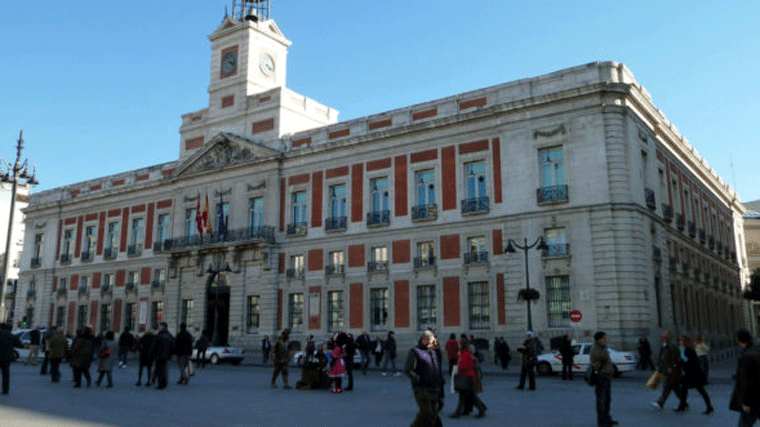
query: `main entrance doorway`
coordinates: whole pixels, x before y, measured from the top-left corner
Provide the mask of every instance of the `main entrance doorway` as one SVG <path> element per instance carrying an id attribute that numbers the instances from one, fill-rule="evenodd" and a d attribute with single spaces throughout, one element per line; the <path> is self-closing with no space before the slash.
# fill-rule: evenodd
<path id="1" fill-rule="evenodd" d="M 207 289 L 206 322 L 205 320 L 206 328 L 210 336 L 211 344 L 216 346 L 228 344 L 229 318 L 230 288 L 227 284 L 226 275 L 220 272 L 211 282 Z"/>

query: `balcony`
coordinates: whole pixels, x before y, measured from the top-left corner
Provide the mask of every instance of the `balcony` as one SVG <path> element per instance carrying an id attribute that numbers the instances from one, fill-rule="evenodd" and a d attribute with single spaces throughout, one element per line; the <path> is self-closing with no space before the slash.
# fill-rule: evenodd
<path id="1" fill-rule="evenodd" d="M 414 269 L 422 269 L 435 267 L 436 263 L 436 258 L 433 256 L 426 256 L 422 257 L 414 257 Z"/>
<path id="2" fill-rule="evenodd" d="M 688 221 L 688 232 L 689 236 L 693 238 L 696 237 L 697 231 L 695 222 L 691 221 Z"/>
<path id="3" fill-rule="evenodd" d="M 78 289 L 78 295 L 87 295 L 89 292 L 89 288 L 86 286 L 79 286 Z"/>
<path id="4" fill-rule="evenodd" d="M 724 258 L 729 259 L 729 246 L 726 244 L 723 249 L 724 251 Z"/>
<path id="5" fill-rule="evenodd" d="M 709 284 L 710 282 L 711 276 L 709 272 L 704 272 L 703 277 L 703 279 L 704 283 Z"/>
<path id="6" fill-rule="evenodd" d="M 694 280 L 698 282 L 702 279 L 701 272 L 702 271 L 698 268 L 694 268 L 694 272 L 693 270 L 694 276 Z"/>
<path id="7" fill-rule="evenodd" d="M 477 197 L 466 199 L 461 201 L 462 214 L 471 214 L 484 213 L 488 212 L 490 208 L 489 203 L 489 197 Z"/>
<path id="8" fill-rule="evenodd" d="M 62 265 L 66 265 L 71 263 L 71 255 L 67 253 L 60 255 L 60 262 Z"/>
<path id="9" fill-rule="evenodd" d="M 388 262 L 386 261 L 370 261 L 367 265 L 367 270 L 369 273 L 380 272 L 387 272 L 388 270 Z"/>
<path id="10" fill-rule="evenodd" d="M 158 253 L 168 251 L 171 249 L 171 242 L 173 242 L 169 239 L 165 239 L 165 240 L 154 242 L 153 247 L 153 251 L 154 253 Z"/>
<path id="11" fill-rule="evenodd" d="M 662 261 L 662 253 L 661 249 L 657 247 L 653 247 L 653 260 L 658 264 L 660 264 Z"/>
<path id="12" fill-rule="evenodd" d="M 716 245 L 717 246 L 716 249 L 717 254 L 720 255 L 723 251 L 723 246 L 722 242 L 718 241 Z"/>
<path id="13" fill-rule="evenodd" d="M 489 255 L 488 251 L 478 251 L 476 252 L 469 252 L 464 254 L 464 264 L 466 265 L 475 264 L 479 264 L 488 263 L 488 255 Z"/>
<path id="14" fill-rule="evenodd" d="M 306 236 L 308 227 L 306 222 L 298 222 L 292 223 L 287 225 L 287 229 L 286 232 L 287 236 L 291 237 Z"/>
<path id="15" fill-rule="evenodd" d="M 142 252 L 142 245 L 138 244 L 132 244 L 134 245 L 129 245 L 127 249 L 127 255 L 131 257 L 141 256 Z"/>
<path id="16" fill-rule="evenodd" d="M 89 262 L 93 260 L 94 256 L 94 255 L 92 252 L 88 251 L 83 251 L 81 254 L 81 261 L 84 262 Z"/>
<path id="17" fill-rule="evenodd" d="M 117 249 L 113 247 L 109 247 L 111 248 L 105 248 L 103 252 L 103 258 L 106 260 L 112 260 L 116 258 L 117 253 Z"/>
<path id="18" fill-rule="evenodd" d="M 274 227 L 270 226 L 261 226 L 259 227 L 248 227 L 239 229 L 227 230 L 223 233 L 214 232 L 205 234 L 201 236 L 197 235 L 182 236 L 177 238 L 164 240 L 161 245 L 161 251 L 183 251 L 206 246 L 218 245 L 232 242 L 242 244 L 274 243 Z M 306 223 L 298 223 L 303 225 L 303 235 L 306 235 Z M 291 232 L 291 225 L 288 225 L 288 231 Z M 154 252 L 156 247 L 154 244 Z"/>
<path id="19" fill-rule="evenodd" d="M 112 295 L 112 289 L 111 285 L 107 284 L 103 284 L 100 290 L 101 297 L 109 296 Z"/>
<path id="20" fill-rule="evenodd" d="M 685 228 L 685 220 L 683 214 L 677 212 L 675 216 L 676 220 L 676 226 L 679 231 L 683 231 Z"/>
<path id="21" fill-rule="evenodd" d="M 66 287 L 59 287 L 56 292 L 57 296 L 60 297 L 66 297 L 68 291 Z"/>
<path id="22" fill-rule="evenodd" d="M 655 210 L 656 208 L 656 203 L 655 194 L 654 190 L 653 190 L 649 188 L 645 188 L 645 200 L 647 207 L 651 210 Z"/>
<path id="23" fill-rule="evenodd" d="M 381 211 L 368 212 L 366 218 L 366 225 L 371 227 L 376 226 L 389 225 L 390 221 L 390 210 L 383 210 Z"/>
<path id="24" fill-rule="evenodd" d="M 302 279 L 304 276 L 304 269 L 302 268 L 290 268 L 286 270 L 286 277 L 289 279 Z"/>
<path id="25" fill-rule="evenodd" d="M 568 189 L 567 185 L 559 185 L 555 186 L 542 187 L 537 189 L 537 203 L 540 205 L 567 202 L 568 200 Z"/>
<path id="26" fill-rule="evenodd" d="M 712 235 L 708 235 L 707 237 L 708 247 L 711 251 L 712 250 L 715 248 L 715 240 L 713 236 Z"/>
<path id="27" fill-rule="evenodd" d="M 32 298 L 36 298 L 36 290 L 34 289 L 31 289 L 27 290 L 27 298 L 31 299 Z"/>
<path id="28" fill-rule="evenodd" d="M 333 217 L 325 219 L 325 231 L 345 231 L 347 228 L 347 216 L 341 216 L 339 217 Z"/>
<path id="29" fill-rule="evenodd" d="M 343 264 L 332 264 L 334 265 L 329 265 L 325 266 L 325 275 L 328 276 L 340 276 L 344 275 L 345 269 Z"/>
<path id="30" fill-rule="evenodd" d="M 546 249 L 542 250 L 542 258 L 564 257 L 568 257 L 570 255 L 569 250 L 569 244 L 565 243 L 566 244 L 548 244 Z"/>
<path id="31" fill-rule="evenodd" d="M 151 283 L 151 289 L 154 290 L 158 290 L 163 291 L 164 287 L 164 282 L 159 280 L 153 280 Z"/>
<path id="32" fill-rule="evenodd" d="M 412 207 L 412 220 L 416 221 L 420 221 L 433 220 L 437 219 L 437 204 L 428 204 L 426 205 L 418 205 Z"/>
<path id="33" fill-rule="evenodd" d="M 703 228 L 699 228 L 698 232 L 700 245 L 701 243 L 703 246 L 706 242 L 706 233 L 704 229 Z"/>
<path id="34" fill-rule="evenodd" d="M 688 274 L 690 266 L 689 263 L 684 261 L 683 263 L 682 261 L 682 273 L 687 274 Z"/>
<path id="35" fill-rule="evenodd" d="M 668 204 L 662 204 L 663 218 L 665 222 L 669 223 L 672 221 L 673 217 L 673 212 L 672 207 Z"/>

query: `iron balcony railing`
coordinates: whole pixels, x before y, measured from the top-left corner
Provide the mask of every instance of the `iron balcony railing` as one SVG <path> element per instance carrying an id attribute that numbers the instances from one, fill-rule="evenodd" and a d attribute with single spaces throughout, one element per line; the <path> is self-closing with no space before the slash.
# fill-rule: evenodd
<path id="1" fill-rule="evenodd" d="M 694 221 L 688 221 L 688 232 L 689 236 L 693 238 L 696 236 L 697 232 L 696 225 Z"/>
<path id="2" fill-rule="evenodd" d="M 31 268 L 38 268 L 41 264 L 41 262 L 40 258 L 36 257 L 31 259 L 31 263 L 30 264 Z"/>
<path id="3" fill-rule="evenodd" d="M 677 229 L 682 232 L 685 228 L 685 222 L 684 215 L 681 213 L 676 213 L 675 217 L 676 219 L 676 223 Z"/>
<path id="4" fill-rule="evenodd" d="M 341 216 L 339 217 L 333 217 L 325 219 L 325 231 L 343 231 L 347 229 L 347 216 Z"/>
<path id="5" fill-rule="evenodd" d="M 481 213 L 488 212 L 490 208 L 489 203 L 489 197 L 477 197 L 466 199 L 461 201 L 461 206 L 462 214 L 468 214 Z"/>
<path id="6" fill-rule="evenodd" d="M 488 251 L 478 251 L 476 252 L 468 252 L 464 254 L 464 263 L 469 264 L 488 263 L 488 255 L 489 255 Z"/>
<path id="7" fill-rule="evenodd" d="M 94 257 L 92 252 L 88 251 L 83 251 L 81 254 L 81 261 L 83 262 L 87 262 L 92 261 Z"/>
<path id="8" fill-rule="evenodd" d="M 205 234 L 202 236 L 196 235 L 184 236 L 177 238 L 164 240 L 161 244 L 160 251 L 167 251 L 184 250 L 199 247 L 216 245 L 233 242 L 238 243 L 252 243 L 259 242 L 274 243 L 274 227 L 270 226 L 262 226 L 260 227 L 249 227 L 238 229 L 228 230 L 223 233 L 214 232 Z M 154 251 L 157 249 L 154 244 Z"/>
<path id="9" fill-rule="evenodd" d="M 645 188 L 645 198 L 646 204 L 649 209 L 654 210 L 656 209 L 656 203 L 655 194 L 654 190 L 653 190 L 649 188 Z"/>
<path id="10" fill-rule="evenodd" d="M 543 249 L 542 253 L 542 257 L 546 258 L 557 257 L 565 257 L 570 255 L 569 250 L 570 245 L 566 243 L 564 244 L 548 244 L 546 249 Z"/>
<path id="11" fill-rule="evenodd" d="M 669 257 L 669 270 L 673 272 L 675 272 L 677 269 L 677 263 L 675 257 Z"/>
<path id="12" fill-rule="evenodd" d="M 164 282 L 159 280 L 153 280 L 151 283 L 151 287 L 152 289 L 161 290 L 164 288 Z"/>
<path id="13" fill-rule="evenodd" d="M 66 296 L 68 291 L 66 287 L 59 287 L 56 292 L 58 296 Z"/>
<path id="14" fill-rule="evenodd" d="M 437 204 L 423 204 L 423 205 L 412 206 L 412 219 L 421 221 L 424 220 L 433 220 L 437 219 Z"/>
<path id="15" fill-rule="evenodd" d="M 345 270 L 343 264 L 331 264 L 333 265 L 329 265 L 325 266 L 325 274 L 328 276 L 332 276 L 343 275 Z"/>
<path id="16" fill-rule="evenodd" d="M 112 295 L 112 289 L 111 285 L 107 284 L 103 284 L 100 290 L 101 296 Z"/>
<path id="17" fill-rule="evenodd" d="M 553 186 L 542 187 L 537 189 L 537 202 L 539 205 L 552 203 L 567 202 L 568 200 L 568 185 L 557 185 Z"/>
<path id="18" fill-rule="evenodd" d="M 153 247 L 153 249 L 154 253 L 158 253 L 170 250 L 171 248 L 171 239 L 163 239 L 165 240 L 161 240 L 154 242 Z"/>
<path id="19" fill-rule="evenodd" d="M 287 225 L 286 235 L 290 236 L 306 236 L 308 227 L 306 222 L 295 222 Z"/>
<path id="20" fill-rule="evenodd" d="M 708 243 L 708 247 L 711 251 L 712 250 L 715 248 L 715 240 L 713 235 L 708 235 L 707 238 Z"/>
<path id="21" fill-rule="evenodd" d="M 653 250 L 653 258 L 656 263 L 661 263 L 662 261 L 662 253 L 660 248 L 656 247 L 654 247 Z"/>
<path id="22" fill-rule="evenodd" d="M 684 261 L 683 263 L 682 261 L 682 273 L 688 273 L 690 266 L 688 262 Z"/>
<path id="23" fill-rule="evenodd" d="M 79 286 L 78 289 L 78 294 L 81 295 L 85 295 L 89 293 L 89 290 L 87 286 Z"/>
<path id="24" fill-rule="evenodd" d="M 388 262 L 386 261 L 369 261 L 367 265 L 367 271 L 370 272 L 387 272 L 388 270 Z"/>
<path id="25" fill-rule="evenodd" d="M 127 255 L 130 256 L 140 256 L 142 253 L 142 245 L 136 244 L 132 244 L 134 245 L 129 245 L 127 249 Z"/>
<path id="26" fill-rule="evenodd" d="M 663 220 L 669 223 L 672 221 L 673 217 L 673 212 L 672 207 L 668 204 L 662 204 L 663 218 Z"/>
<path id="27" fill-rule="evenodd" d="M 125 286 L 126 293 L 127 292 L 136 292 L 137 288 L 136 284 L 132 282 L 127 282 Z"/>
<path id="28" fill-rule="evenodd" d="M 36 298 L 36 290 L 34 289 L 31 289 L 27 290 L 27 298 Z"/>
<path id="29" fill-rule="evenodd" d="M 381 211 L 368 212 L 366 218 L 366 226 L 371 226 L 390 225 L 390 210 L 383 210 Z"/>
<path id="30" fill-rule="evenodd" d="M 111 260 L 116 258 L 117 252 L 116 248 L 111 247 L 109 248 L 105 248 L 103 252 L 103 258 L 106 260 Z"/>
<path id="31" fill-rule="evenodd" d="M 289 278 L 303 278 L 304 276 L 304 269 L 302 268 L 290 268 L 286 270 L 286 277 Z"/>
<path id="32" fill-rule="evenodd" d="M 60 263 L 63 264 L 70 264 L 71 262 L 71 255 L 67 253 L 60 255 Z"/>
<path id="33" fill-rule="evenodd" d="M 436 266 L 436 258 L 433 256 L 423 256 L 419 257 L 414 257 L 414 269 L 422 269 Z"/>

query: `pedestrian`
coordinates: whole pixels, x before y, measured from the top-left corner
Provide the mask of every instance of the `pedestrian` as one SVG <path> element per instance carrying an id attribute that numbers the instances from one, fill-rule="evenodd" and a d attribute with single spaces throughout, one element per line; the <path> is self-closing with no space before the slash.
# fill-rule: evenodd
<path id="1" fill-rule="evenodd" d="M 499 337 L 495 337 L 494 339 L 493 352 L 494 361 L 494 365 L 498 365 L 499 363 L 499 355 L 501 351 L 501 342 Z"/>
<path id="2" fill-rule="evenodd" d="M 598 427 L 610 427 L 618 424 L 618 422 L 612 419 L 610 414 L 611 402 L 611 382 L 614 371 L 614 366 L 610 358 L 607 346 L 607 337 L 604 331 L 599 331 L 594 334 L 594 344 L 590 351 L 589 362 L 598 373 L 597 381 L 595 387 L 597 423 Z"/>
<path id="3" fill-rule="evenodd" d="M 559 349 L 560 354 L 562 359 L 562 380 L 573 380 L 573 362 L 575 351 L 569 338 L 567 335 L 564 335 L 560 344 Z"/>
<path id="4" fill-rule="evenodd" d="M 439 413 L 443 405 L 443 396 L 444 379 L 442 373 L 442 353 L 437 347 L 437 340 L 434 332 L 428 329 L 421 336 L 416 347 L 409 350 L 404 365 L 404 373 L 410 378 L 415 400 L 419 410 L 410 427 L 433 427 L 441 425 Z"/>
<path id="5" fill-rule="evenodd" d="M 380 365 L 380 361 L 381 363 L 384 353 L 383 349 L 384 347 L 384 342 L 379 334 L 374 342 L 374 347 L 373 351 L 375 358 L 375 365 L 377 369 Z"/>
<path id="6" fill-rule="evenodd" d="M 91 384 L 91 377 L 89 371 L 90 366 L 92 362 L 95 345 L 95 338 L 90 327 L 88 326 L 79 330 L 73 344 L 69 363 L 73 370 L 74 382 L 74 388 L 81 388 L 82 375 L 86 379 L 88 389 Z"/>
<path id="7" fill-rule="evenodd" d="M 116 362 L 117 357 L 116 356 L 117 346 L 114 340 L 115 337 L 113 331 L 107 331 L 98 351 L 98 368 L 99 376 L 96 382 L 96 386 L 99 387 L 105 375 L 107 378 L 107 384 L 106 388 L 112 388 L 113 384 L 112 371 Z"/>
<path id="8" fill-rule="evenodd" d="M 304 357 L 302 367 L 301 380 L 296 383 L 296 388 L 300 390 L 309 390 L 319 388 L 321 380 L 321 375 L 326 369 L 327 363 L 327 359 L 323 351 L 317 351 L 315 342 L 307 342 L 304 352 Z"/>
<path id="9" fill-rule="evenodd" d="M 42 360 L 40 375 L 48 375 L 48 368 L 50 363 L 49 358 L 49 347 L 48 342 L 55 332 L 54 327 L 50 327 L 42 334 L 41 345 L 41 349 L 43 352 L 43 362 Z"/>
<path id="10" fill-rule="evenodd" d="M 67 345 L 67 340 L 60 328 L 53 326 L 51 329 L 53 333 L 52 337 L 48 340 L 47 345 L 49 349 L 51 382 L 58 383 L 60 380 L 61 375 L 60 370 L 60 364 L 66 355 Z"/>
<path id="11" fill-rule="evenodd" d="M 536 355 L 536 344 L 534 339 L 534 335 L 532 331 L 528 331 L 526 334 L 526 338 L 522 345 L 520 345 L 516 350 L 522 354 L 522 360 L 520 378 L 519 383 L 516 389 L 520 390 L 524 389 L 526 377 L 528 378 L 529 384 L 528 390 L 531 391 L 535 390 L 535 368 L 537 360 Z"/>
<path id="12" fill-rule="evenodd" d="M 345 350 L 344 363 L 346 368 L 347 386 L 345 387 L 345 391 L 349 391 L 353 390 L 353 373 L 354 365 L 353 361 L 356 350 L 356 344 L 353 337 L 351 333 L 346 333 L 347 339 L 345 346 Z M 311 343 L 315 342 L 312 339 Z"/>
<path id="13" fill-rule="evenodd" d="M 688 388 L 695 388 L 701 395 L 707 408 L 703 414 L 708 415 L 714 411 L 709 396 L 704 388 L 705 382 L 705 377 L 699 362 L 692 340 L 687 336 L 682 336 L 680 340 L 680 346 L 683 370 L 683 377 L 681 381 L 681 400 L 676 412 L 686 411 L 689 407 L 687 402 Z"/>
<path id="14" fill-rule="evenodd" d="M 650 368 L 654 371 L 656 369 L 653 362 L 651 358 L 651 354 L 652 352 L 650 344 L 646 336 L 642 336 L 639 338 L 638 347 L 639 358 L 638 365 L 638 369 L 643 370 Z"/>
<path id="15" fill-rule="evenodd" d="M 152 382 L 152 378 L 151 374 L 153 362 L 153 353 L 156 337 L 148 327 L 138 342 L 139 363 L 138 374 L 138 379 L 135 385 L 140 387 L 142 379 L 143 368 L 145 368 L 147 372 L 145 386 L 150 386 Z"/>
<path id="16" fill-rule="evenodd" d="M 196 362 L 201 368 L 205 368 L 207 362 L 206 353 L 210 343 L 208 337 L 207 331 L 204 329 L 195 344 L 196 354 Z"/>
<path id="17" fill-rule="evenodd" d="M 333 340 L 335 344 L 331 352 L 329 363 L 329 369 L 327 373 L 330 378 L 333 385 L 331 389 L 331 393 L 341 393 L 345 390 L 342 387 L 342 379 L 346 374 L 346 350 L 348 339 L 347 333 L 338 333 L 334 335 Z"/>
<path id="18" fill-rule="evenodd" d="M 658 359 L 658 371 L 665 376 L 662 393 L 660 397 L 656 402 L 650 404 L 660 411 L 672 390 L 679 400 L 681 396 L 680 382 L 681 378 L 681 359 L 679 349 L 670 343 L 670 334 L 666 331 L 662 333 L 662 344 Z"/>
<path id="19" fill-rule="evenodd" d="M 25 361 L 24 365 L 32 364 L 36 366 L 37 365 L 41 342 L 42 337 L 40 331 L 39 326 L 35 326 L 35 328 L 30 331 L 28 335 L 29 335 L 30 343 L 29 352 Z"/>
<path id="20" fill-rule="evenodd" d="M 453 367 L 457 365 L 458 361 L 459 353 L 459 344 L 454 333 L 451 333 L 449 338 L 445 345 L 445 349 L 447 354 L 448 362 L 448 375 L 451 376 L 453 369 Z"/>
<path id="21" fill-rule="evenodd" d="M 190 367 L 189 369 L 190 360 L 192 356 L 193 346 L 193 337 L 187 330 L 187 326 L 184 322 L 180 324 L 180 330 L 175 339 L 175 352 L 177 355 L 177 361 L 180 374 L 180 378 L 177 383 L 179 385 L 188 385 L 190 376 L 189 373 Z"/>
<path id="22" fill-rule="evenodd" d="M 119 339 L 118 352 L 119 368 L 123 368 L 127 366 L 128 353 L 134 349 L 135 338 L 131 333 L 129 327 L 125 327 Z"/>
<path id="23" fill-rule="evenodd" d="M 709 345 L 704 341 L 704 335 L 700 334 L 696 338 L 694 349 L 696 353 L 701 368 L 704 375 L 705 386 L 709 383 L 709 357 L 708 357 L 710 349 Z"/>
<path id="24" fill-rule="evenodd" d="M 501 336 L 502 351 L 501 349 L 501 366 L 503 370 L 507 370 L 509 364 L 511 360 L 510 348 L 506 340 Z"/>
<path id="25" fill-rule="evenodd" d="M 272 351 L 272 345 L 270 339 L 268 335 L 266 335 L 262 340 L 262 344 L 261 348 L 262 354 L 262 364 L 266 365 L 268 363 L 271 351 Z"/>
<path id="26" fill-rule="evenodd" d="M 160 390 L 165 389 L 168 385 L 168 363 L 174 351 L 175 340 L 171 333 L 169 332 L 167 323 L 163 322 L 160 324 L 159 331 L 153 345 L 153 355 L 155 366 L 154 376 L 155 375 L 158 383 L 156 389 Z"/>
<path id="27" fill-rule="evenodd" d="M 467 385 L 458 390 L 459 396 L 459 401 L 456 409 L 454 413 L 449 416 L 452 418 L 458 418 L 463 415 L 468 415 L 475 406 L 478 410 L 477 418 L 482 418 L 485 414 L 487 407 L 480 399 L 477 394 L 483 392 L 482 381 L 482 376 L 479 367 L 479 361 L 473 354 L 466 340 L 462 338 L 460 346 L 459 360 L 457 366 L 457 377 L 456 381 L 463 381 Z"/>
<path id="28" fill-rule="evenodd" d="M 745 329 L 741 329 L 737 331 L 737 340 L 741 348 L 741 354 L 737 362 L 736 374 L 734 375 L 735 381 L 735 386 L 730 401 L 729 409 L 740 413 L 739 423 L 739 427 L 751 427 L 760 417 L 760 352 L 753 342 L 752 337 L 749 331 Z"/>
<path id="29" fill-rule="evenodd" d="M 393 375 L 395 376 L 399 376 L 402 374 L 397 369 L 396 365 L 397 349 L 395 338 L 395 334 L 393 331 L 389 331 L 385 342 L 383 346 L 384 354 L 383 364 L 381 370 L 382 376 L 388 376 L 386 370 L 389 363 L 392 365 L 392 370 L 395 371 Z"/>
<path id="30" fill-rule="evenodd" d="M 361 355 L 361 367 L 363 375 L 367 375 L 367 371 L 370 360 L 370 355 L 372 344 L 371 339 L 366 330 L 362 330 L 362 333 L 358 336 L 356 340 L 357 348 Z"/>
<path id="31" fill-rule="evenodd" d="M 6 396 L 9 392 L 10 376 L 10 364 L 14 359 L 14 348 L 18 348 L 22 347 L 22 343 L 20 342 L 19 338 L 11 333 L 11 325 L 6 323 L 0 323 L 0 371 L 2 374 L 2 394 Z"/>
<path id="32" fill-rule="evenodd" d="M 277 388 L 276 381 L 277 378 L 280 373 L 282 374 L 283 384 L 283 389 L 289 389 L 291 388 L 288 383 L 288 371 L 287 367 L 290 357 L 288 348 L 289 334 L 289 329 L 284 329 L 275 343 L 272 352 L 271 356 L 274 363 L 274 370 L 271 382 L 271 388 Z"/>

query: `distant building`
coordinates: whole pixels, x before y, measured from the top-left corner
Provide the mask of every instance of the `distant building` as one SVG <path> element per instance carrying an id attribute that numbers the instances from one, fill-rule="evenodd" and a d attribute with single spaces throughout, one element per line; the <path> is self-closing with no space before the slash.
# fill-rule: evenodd
<path id="1" fill-rule="evenodd" d="M 208 108 L 183 115 L 178 160 L 33 194 L 28 211 L 20 290 L 37 289 L 21 305 L 39 321 L 62 325 L 70 332 L 87 323 L 100 330 L 151 327 L 164 320 L 173 328 L 185 321 L 195 333 L 207 328 L 213 340 L 255 348 L 262 335 L 291 327 L 293 338 L 342 330 L 395 331 L 402 344 L 412 344 L 422 328 L 517 340 L 526 329 L 526 303 L 517 299 L 527 280 L 524 253 L 504 253 L 509 240 L 531 243 L 542 235 L 548 249 L 528 252 L 528 278 L 540 297 L 532 306 L 533 328 L 546 340 L 566 333 L 584 341 L 602 327 L 616 347 L 633 347 L 641 333 L 655 337 L 660 329 L 706 333 L 716 346 L 731 345 L 734 328 L 748 323 L 749 311 L 740 294 L 743 248 L 737 244 L 746 212 L 736 194 L 674 128 L 623 64 L 600 61 L 339 123 L 337 111 L 285 88 L 288 41 L 268 14 L 251 21 L 236 10 L 210 36 L 212 54 Z"/>
<path id="2" fill-rule="evenodd" d="M 25 209 L 29 201 L 29 187 L 20 184 L 17 189 L 14 218 L 12 232 L 10 251 L 10 261 L 7 280 L 9 281 L 6 287 L 6 307 L 8 311 L 8 319 L 15 319 L 15 302 L 17 299 L 17 290 L 16 281 L 19 276 L 19 270 L 23 247 L 23 241 L 25 233 L 25 226 L 23 209 Z M 0 184 L 0 250 L 4 252 L 8 231 L 11 195 L 11 184 Z M 3 252 L 0 255 L 0 262 L 4 262 L 6 254 Z M 24 314 L 20 314 L 19 318 L 23 319 Z"/>

